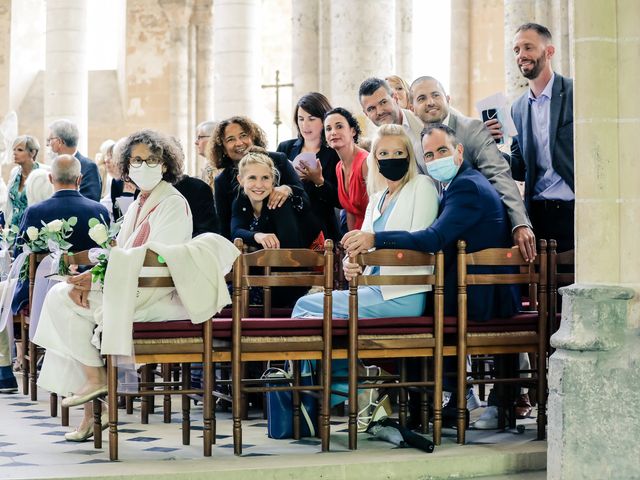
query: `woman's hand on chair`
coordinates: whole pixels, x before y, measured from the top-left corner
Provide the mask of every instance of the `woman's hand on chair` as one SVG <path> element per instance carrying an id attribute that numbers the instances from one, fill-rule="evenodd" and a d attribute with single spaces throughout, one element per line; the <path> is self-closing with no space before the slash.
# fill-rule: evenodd
<path id="1" fill-rule="evenodd" d="M 343 262 L 343 270 L 346 281 L 350 281 L 358 275 L 362 273 L 362 268 L 359 264 L 350 262 L 350 258 L 346 257 Z"/>
<path id="2" fill-rule="evenodd" d="M 276 249 L 280 248 L 280 244 L 279 240 L 275 234 L 269 233 L 263 233 L 259 232 L 254 235 L 254 240 L 265 248 Z"/>

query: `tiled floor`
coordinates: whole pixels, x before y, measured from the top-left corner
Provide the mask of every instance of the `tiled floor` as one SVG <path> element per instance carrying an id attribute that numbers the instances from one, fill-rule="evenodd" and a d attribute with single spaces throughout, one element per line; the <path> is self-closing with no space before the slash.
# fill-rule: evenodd
<path id="1" fill-rule="evenodd" d="M 134 415 L 127 415 L 120 409 L 119 448 L 120 463 L 114 464 L 108 460 L 108 432 L 104 432 L 102 449 L 93 449 L 93 442 L 75 443 L 64 441 L 63 434 L 71 429 L 60 425 L 60 419 L 49 417 L 48 393 L 39 390 L 38 402 L 33 402 L 21 394 L 0 394 L 0 478 L 62 478 L 107 476 L 113 474 L 128 476 L 138 471 L 151 474 L 155 471 L 164 474 L 200 468 L 238 468 L 243 465 L 252 468 L 268 465 L 286 465 L 294 460 L 313 464 L 318 457 L 329 463 L 366 462 L 383 457 L 391 461 L 395 458 L 425 458 L 422 452 L 411 449 L 399 449 L 388 443 L 376 440 L 367 434 L 359 435 L 359 448 L 357 452 L 348 452 L 345 418 L 332 419 L 331 454 L 320 454 L 319 439 L 307 438 L 298 441 L 269 439 L 266 433 L 266 420 L 261 419 L 261 412 L 252 412 L 252 419 L 243 423 L 243 456 L 239 458 L 233 455 L 232 428 L 229 412 L 217 412 L 217 436 L 211 459 L 202 458 L 201 406 L 192 407 L 192 430 L 190 446 L 181 445 L 181 438 L 179 400 L 175 399 L 171 424 L 162 423 L 161 408 L 156 407 L 156 414 L 151 415 L 149 425 L 139 424 L 139 403 L 135 404 Z M 535 419 L 518 421 L 526 426 L 525 433 L 469 430 L 467 438 L 469 444 L 481 446 L 496 445 L 496 451 L 508 446 L 542 449 L 545 442 L 535 442 Z M 448 452 L 456 455 L 456 450 L 474 448 L 455 446 L 455 430 L 445 429 L 443 443 L 430 458 Z M 81 408 L 77 407 L 71 410 L 70 425 L 77 425 L 82 413 Z M 480 409 L 471 413 L 476 417 L 481 413 Z M 250 457 L 262 457 L 254 460 Z"/>

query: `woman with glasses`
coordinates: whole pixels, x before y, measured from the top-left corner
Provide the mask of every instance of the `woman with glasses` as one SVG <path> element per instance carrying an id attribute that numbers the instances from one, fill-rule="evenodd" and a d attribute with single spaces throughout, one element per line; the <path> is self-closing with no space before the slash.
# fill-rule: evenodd
<path id="1" fill-rule="evenodd" d="M 43 306 L 34 342 L 47 349 L 38 382 L 41 387 L 66 397 L 62 406 L 85 405 L 85 415 L 77 429 L 65 435 L 68 441 L 84 441 L 93 434 L 93 417 L 89 401 L 107 392 L 106 375 L 100 350 L 92 344 L 94 330 L 102 317 L 103 295 L 98 283 L 92 283 L 91 272 L 88 271 L 68 278 L 67 282 L 58 283 L 48 293 Z M 181 245 L 191 240 L 192 216 L 186 200 L 172 185 L 181 174 L 184 154 L 176 142 L 156 131 L 144 130 L 127 137 L 118 159 L 120 172 L 124 180 L 133 182 L 140 189 L 140 194 L 125 214 L 121 229 L 116 239 L 117 246 L 123 249 L 130 249 L 154 242 L 169 245 Z M 158 321 L 185 315 L 173 288 L 140 289 L 135 301 L 134 321 Z M 105 416 L 101 425 L 107 425 Z"/>
<path id="2" fill-rule="evenodd" d="M 246 117 L 235 116 L 219 122 L 209 143 L 209 156 L 216 167 L 224 170 L 215 178 L 215 202 L 219 220 L 220 234 L 231 241 L 231 222 L 233 201 L 238 197 L 239 190 L 237 165 L 253 145 L 266 148 L 267 141 L 264 131 L 255 123 Z M 274 209 L 282 206 L 289 197 L 295 196 L 302 197 L 308 203 L 308 197 L 299 178 L 292 165 L 283 153 L 267 152 L 280 176 L 280 185 L 274 188 L 268 198 L 267 209 Z"/>

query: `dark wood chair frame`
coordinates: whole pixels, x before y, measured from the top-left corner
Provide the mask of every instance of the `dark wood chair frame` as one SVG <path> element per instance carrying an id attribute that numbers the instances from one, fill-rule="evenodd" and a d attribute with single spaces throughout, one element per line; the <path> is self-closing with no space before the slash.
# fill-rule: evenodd
<path id="1" fill-rule="evenodd" d="M 378 250 L 357 256 L 351 260 L 362 266 L 434 266 L 434 272 L 429 275 L 359 275 L 349 282 L 348 384 L 349 406 L 348 415 L 349 449 L 357 449 L 357 390 L 364 388 L 400 388 L 400 422 L 405 425 L 406 418 L 407 388 L 412 387 L 421 389 L 421 410 L 422 424 L 425 430 L 428 424 L 427 411 L 426 387 L 434 387 L 434 425 L 433 436 L 435 444 L 440 444 L 442 423 L 441 404 L 438 399 L 442 398 L 443 325 L 444 319 L 444 260 L 442 252 L 432 254 L 409 250 Z M 358 286 L 381 286 L 383 285 L 429 285 L 433 286 L 434 302 L 433 318 L 424 317 L 433 327 L 433 334 L 411 335 L 358 335 Z M 389 382 L 385 379 L 380 383 L 359 383 L 358 364 L 360 358 L 401 358 L 400 378 L 399 382 Z M 423 360 L 421 381 L 407 381 L 404 359 L 419 357 Z M 433 380 L 428 380 L 426 363 L 427 357 L 433 357 L 434 371 Z"/>
<path id="2" fill-rule="evenodd" d="M 466 253 L 466 242 L 459 240 L 458 245 L 458 296 L 457 355 L 457 391 L 458 395 L 457 414 L 457 441 L 461 444 L 465 444 L 466 412 L 466 390 L 469 384 L 482 383 L 521 385 L 525 384 L 534 385 L 537 389 L 537 439 L 544 439 L 546 423 L 546 396 L 547 308 L 547 288 L 548 274 L 547 245 L 545 240 L 540 240 L 536 259 L 531 263 L 524 261 L 518 247 L 488 249 L 472 253 Z M 467 331 L 467 285 L 490 285 L 510 284 L 526 284 L 535 289 L 537 296 L 537 331 L 519 332 L 502 332 L 498 335 L 476 334 Z M 503 354 L 520 352 L 537 353 L 537 365 L 535 377 L 529 378 L 516 377 L 475 380 L 467 381 L 466 358 L 467 354 Z M 518 273 L 470 274 L 467 270 L 467 265 L 502 266 L 511 266 L 520 268 Z"/>
<path id="3" fill-rule="evenodd" d="M 133 340 L 136 363 L 182 364 L 182 380 L 178 382 L 168 381 L 147 383 L 143 382 L 139 384 L 138 392 L 118 392 L 118 371 L 116 359 L 113 355 L 107 355 L 107 369 L 109 420 L 109 460 L 118 460 L 118 432 L 117 428 L 118 416 L 118 397 L 147 396 L 161 395 L 167 397 L 171 395 L 182 395 L 182 444 L 190 445 L 190 433 L 189 394 L 203 394 L 203 456 L 211 456 L 214 437 L 212 426 L 212 389 L 213 385 L 212 372 L 212 327 L 211 318 L 202 323 L 202 336 L 198 338 L 164 338 L 156 340 Z M 138 288 L 151 288 L 174 287 L 172 277 L 141 277 L 138 281 Z M 203 362 L 202 389 L 193 389 L 190 385 L 190 363 Z M 147 250 L 144 262 L 144 267 L 160 267 L 167 266 L 159 261 L 157 253 Z M 99 425 L 99 412 L 94 409 L 95 419 L 94 425 Z M 101 433 L 94 431 L 99 437 Z"/>
<path id="4" fill-rule="evenodd" d="M 294 437 L 300 438 L 299 409 L 301 392 L 320 392 L 321 399 L 319 427 L 322 451 L 329 451 L 330 427 L 330 400 L 332 336 L 331 327 L 334 255 L 332 240 L 326 240 L 323 252 L 318 252 L 307 249 L 266 249 L 240 255 L 235 261 L 233 273 L 232 332 L 231 362 L 232 366 L 232 405 L 234 452 L 237 456 L 242 454 L 242 395 L 251 392 L 291 391 L 293 399 Z M 322 325 L 322 335 L 309 338 L 277 335 L 277 341 L 260 341 L 261 337 L 253 337 L 250 342 L 243 336 L 242 321 L 248 311 L 248 296 L 250 287 L 261 287 L 265 289 L 287 286 L 318 286 L 324 289 L 324 313 Z M 264 381 L 243 378 L 243 361 L 284 360 L 295 361 L 305 359 L 321 361 L 320 385 L 300 386 L 299 381 L 299 370 L 294 367 L 294 381 L 292 385 L 267 386 Z M 227 361 L 226 355 L 224 351 L 214 354 L 214 361 Z M 243 242 L 236 238 L 235 246 L 243 252 Z M 256 268 L 264 270 L 256 274 L 252 273 Z M 284 268 L 288 271 L 273 271 L 273 269 Z M 265 303 L 266 311 L 271 307 Z M 267 303 L 269 295 L 264 295 Z"/>
<path id="5" fill-rule="evenodd" d="M 575 283 L 575 271 L 569 272 L 558 271 L 558 267 L 571 267 L 575 268 L 575 251 L 571 250 L 557 253 L 557 241 L 553 239 L 549 239 L 549 253 L 548 257 L 549 263 L 549 305 L 548 309 L 549 317 L 549 336 L 553 335 L 558 329 L 560 324 L 558 316 L 558 287 L 565 286 Z M 551 346 L 549 352 L 552 353 Z"/>

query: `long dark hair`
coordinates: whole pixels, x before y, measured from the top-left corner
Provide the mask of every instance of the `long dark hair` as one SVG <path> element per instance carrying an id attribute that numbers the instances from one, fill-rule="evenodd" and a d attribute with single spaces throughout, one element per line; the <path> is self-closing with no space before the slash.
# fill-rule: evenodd
<path id="1" fill-rule="evenodd" d="M 309 92 L 301 97 L 294 108 L 293 117 L 293 123 L 296 127 L 298 134 L 298 138 L 302 140 L 302 138 L 297 121 L 299 107 L 303 109 L 307 112 L 323 121 L 326 113 L 332 109 L 330 102 L 322 93 L 316 92 Z M 323 144 L 325 141 L 324 128 L 322 130 L 321 137 Z"/>

